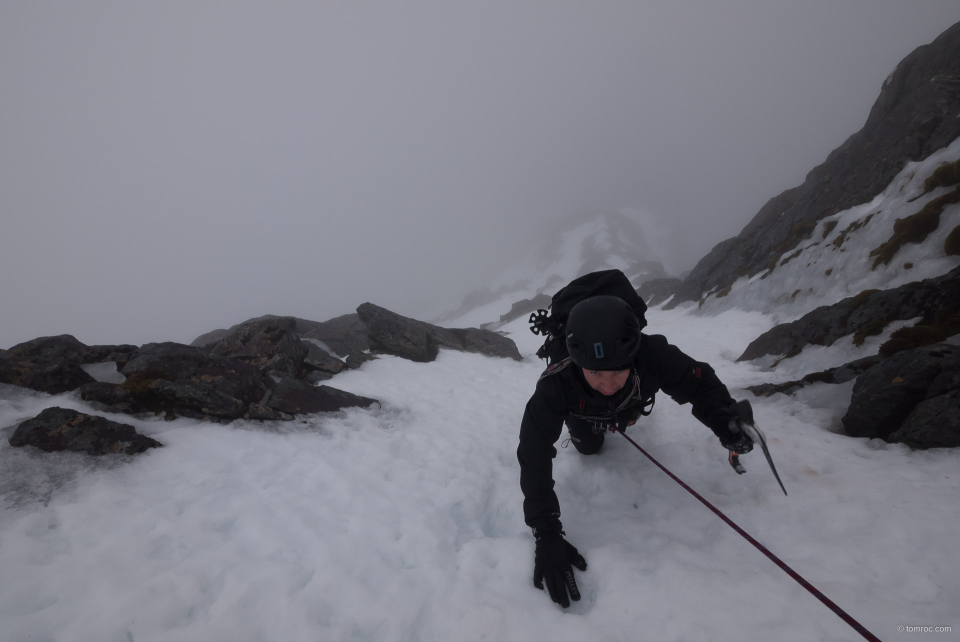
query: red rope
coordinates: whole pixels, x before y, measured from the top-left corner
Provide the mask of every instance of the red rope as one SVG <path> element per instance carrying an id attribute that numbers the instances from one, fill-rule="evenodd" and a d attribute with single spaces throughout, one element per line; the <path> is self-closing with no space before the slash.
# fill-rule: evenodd
<path id="1" fill-rule="evenodd" d="M 866 639 L 872 642 L 880 642 L 879 639 L 786 564 L 736 524 L 724 514 L 662 465 L 633 440 L 623 432 L 618 431 L 644 455 L 658 467 L 719 517 L 738 533 L 764 554 L 779 567 Z"/>

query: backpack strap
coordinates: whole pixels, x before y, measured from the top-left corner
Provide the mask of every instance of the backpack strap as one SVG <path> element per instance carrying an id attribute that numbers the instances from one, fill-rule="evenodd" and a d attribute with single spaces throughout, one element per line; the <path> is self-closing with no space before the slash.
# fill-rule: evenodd
<path id="1" fill-rule="evenodd" d="M 571 358 L 567 357 L 561 361 L 552 364 L 545 369 L 539 378 L 538 381 L 555 374 L 565 369 L 571 362 Z"/>

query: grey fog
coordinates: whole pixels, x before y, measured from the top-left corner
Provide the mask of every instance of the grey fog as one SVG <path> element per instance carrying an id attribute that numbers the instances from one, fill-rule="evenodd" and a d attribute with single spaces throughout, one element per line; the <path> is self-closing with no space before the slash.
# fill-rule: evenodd
<path id="1" fill-rule="evenodd" d="M 669 231 L 672 273 L 689 270 L 713 245 L 736 234 L 769 198 L 802 182 L 806 173 L 862 126 L 884 80 L 903 57 L 960 19 L 957 0 L 849 1 L 821 2 L 314 2 L 0 3 L 0 348 L 43 335 L 70 333 L 87 344 L 190 340 L 204 332 L 267 313 L 326 320 L 368 301 L 419 319 L 439 314 L 522 258 L 539 236 L 562 220 L 616 211 L 652 219 Z"/>

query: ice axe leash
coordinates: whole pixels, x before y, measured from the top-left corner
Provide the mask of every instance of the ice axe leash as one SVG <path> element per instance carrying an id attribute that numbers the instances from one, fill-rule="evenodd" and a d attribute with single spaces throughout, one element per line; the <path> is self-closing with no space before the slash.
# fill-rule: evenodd
<path id="1" fill-rule="evenodd" d="M 720 518 L 814 596 L 867 640 L 874 642 L 880 642 L 880 640 L 852 617 L 756 540 L 712 504 L 700 495 L 661 464 L 621 430 L 616 430 L 645 456 L 659 468 Z M 776 476 L 772 462 L 767 454 L 768 461 Z M 762 442 L 764 451 L 766 455 L 765 442 Z"/>

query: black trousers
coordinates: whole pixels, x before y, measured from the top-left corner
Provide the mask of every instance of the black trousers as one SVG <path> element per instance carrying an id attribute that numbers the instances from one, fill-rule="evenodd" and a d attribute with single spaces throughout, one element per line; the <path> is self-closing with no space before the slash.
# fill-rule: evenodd
<path id="1" fill-rule="evenodd" d="M 586 455 L 597 454 L 604 442 L 604 433 L 607 431 L 605 426 L 595 427 L 594 423 L 586 420 L 574 417 L 569 417 L 564 420 L 570 433 L 574 446 L 579 453 Z"/>

